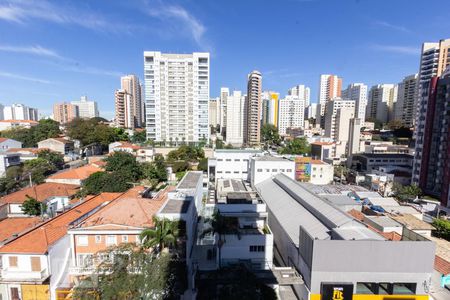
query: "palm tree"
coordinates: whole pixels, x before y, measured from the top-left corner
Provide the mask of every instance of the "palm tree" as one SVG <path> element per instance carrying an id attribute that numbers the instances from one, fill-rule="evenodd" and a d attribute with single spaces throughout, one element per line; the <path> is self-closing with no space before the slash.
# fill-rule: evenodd
<path id="1" fill-rule="evenodd" d="M 165 218 L 161 219 L 154 217 L 153 220 L 155 227 L 146 229 L 143 230 L 140 235 L 140 239 L 142 243 L 143 248 L 147 249 L 152 248 L 157 248 L 161 252 L 167 246 L 175 246 L 179 231 L 178 221 L 172 221 Z"/>

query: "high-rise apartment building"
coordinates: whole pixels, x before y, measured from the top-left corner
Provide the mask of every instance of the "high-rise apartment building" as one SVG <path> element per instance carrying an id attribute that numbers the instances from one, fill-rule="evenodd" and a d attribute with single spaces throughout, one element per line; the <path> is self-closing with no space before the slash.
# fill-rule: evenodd
<path id="1" fill-rule="evenodd" d="M 277 126 L 278 126 L 279 110 L 279 93 L 272 91 L 264 91 L 262 94 L 262 124 L 271 124 Z"/>
<path id="2" fill-rule="evenodd" d="M 142 96 L 141 84 L 138 77 L 135 75 L 127 75 L 121 77 L 121 90 L 125 91 L 127 94 L 131 95 L 131 109 L 132 119 L 134 119 L 133 124 L 131 128 L 142 127 L 145 119 L 144 114 L 145 111 Z"/>
<path id="3" fill-rule="evenodd" d="M 3 111 L 4 119 L 7 120 L 29 120 L 38 121 L 39 117 L 38 116 L 38 110 L 34 108 L 29 107 L 22 104 L 13 104 L 9 106 L 4 106 Z"/>
<path id="4" fill-rule="evenodd" d="M 416 151 L 414 163 L 414 175 L 418 176 L 413 180 L 427 193 L 440 198 L 441 204 L 446 207 L 450 207 L 450 125 L 450 66 L 438 77 L 432 77 L 428 83 L 429 88 L 428 92 L 424 91 L 425 86 L 422 87 L 422 98 L 428 94 L 427 105 L 427 112 L 424 119 L 423 140 L 420 156 Z"/>
<path id="5" fill-rule="evenodd" d="M 97 105 L 97 102 L 95 101 L 88 100 L 87 96 L 82 96 L 79 101 L 71 101 L 71 104 L 78 106 L 79 116 L 81 118 L 90 118 L 99 117 L 99 113 Z"/>
<path id="6" fill-rule="evenodd" d="M 304 106 L 307 107 L 310 105 L 310 88 L 304 85 L 298 85 L 293 87 L 288 90 L 288 95 L 295 96 L 297 96 L 299 100 L 304 101 Z"/>
<path id="7" fill-rule="evenodd" d="M 426 43 L 422 44 L 421 59 L 419 68 L 417 93 L 415 107 L 416 107 L 415 128 L 414 136 L 415 138 L 415 156 L 413 170 L 413 182 L 418 184 L 421 175 L 422 163 L 422 159 L 425 137 L 425 125 L 427 113 L 430 88 L 430 80 L 434 77 L 441 76 L 446 67 L 450 65 L 450 39 L 443 39 L 436 43 Z"/>
<path id="8" fill-rule="evenodd" d="M 209 75 L 210 59 L 210 53 L 172 54 L 144 51 L 144 70 L 146 121 L 147 139 L 158 141 L 182 141 L 196 143 L 204 139 L 209 139 L 208 116 L 208 110 L 210 79 Z"/>
<path id="9" fill-rule="evenodd" d="M 325 136 L 332 138 L 335 140 L 348 140 L 349 120 L 355 116 L 355 107 L 356 105 L 354 100 L 348 100 L 339 98 L 335 98 L 327 102 L 326 112 L 325 119 Z"/>
<path id="10" fill-rule="evenodd" d="M 368 90 L 367 85 L 366 85 L 362 83 L 350 83 L 346 89 L 342 91 L 342 98 L 345 99 L 354 100 L 356 105 L 356 117 L 360 119 L 364 122 L 366 113 L 367 99 L 367 94 Z"/>
<path id="11" fill-rule="evenodd" d="M 404 126 L 409 127 L 413 127 L 415 120 L 414 118 L 416 109 L 414 105 L 415 105 L 415 101 L 417 89 L 418 74 L 414 74 L 405 77 L 402 82 L 398 83 L 398 90 L 397 101 L 394 106 L 394 120 L 400 120 Z"/>
<path id="12" fill-rule="evenodd" d="M 278 130 L 279 134 L 284 135 L 286 134 L 286 128 L 304 128 L 304 123 L 305 101 L 300 99 L 295 95 L 288 95 L 279 101 L 279 113 Z"/>
<path id="13" fill-rule="evenodd" d="M 229 88 L 223 86 L 220 90 L 220 98 L 219 96 L 220 104 L 220 115 L 219 113 L 220 119 L 220 131 L 224 137 L 226 136 L 227 116 L 227 97 L 229 96 L 230 92 L 229 93 Z"/>
<path id="14" fill-rule="evenodd" d="M 335 75 L 325 74 L 320 76 L 319 91 L 319 97 L 318 102 L 320 106 L 320 116 L 324 116 L 325 111 L 326 107 L 326 102 L 332 99 L 337 97 L 341 97 L 342 83 L 342 78 Z"/>
<path id="15" fill-rule="evenodd" d="M 320 113 L 318 117 L 318 109 L 319 105 L 316 103 L 311 103 L 310 105 L 306 107 L 305 112 L 305 119 L 310 119 L 312 118 L 316 120 L 319 118 L 320 120 Z"/>
<path id="16" fill-rule="evenodd" d="M 72 104 L 65 102 L 61 103 L 58 103 L 54 104 L 53 109 L 53 119 L 61 124 L 70 123 L 73 119 L 78 117 L 79 115 L 78 111 L 78 107 Z"/>
<path id="17" fill-rule="evenodd" d="M 244 143 L 250 146 L 255 146 L 260 144 L 260 129 L 261 121 L 260 123 L 261 109 L 262 79 L 262 74 L 258 71 L 253 71 L 248 75 L 247 94 L 245 111 L 244 126 Z"/>
<path id="18" fill-rule="evenodd" d="M 209 102 L 209 113 L 208 111 L 209 117 L 209 126 L 212 127 L 216 128 L 219 124 L 220 122 L 220 98 L 218 97 L 214 98 L 211 98 Z"/>
<path id="19" fill-rule="evenodd" d="M 127 91 L 123 89 L 115 90 L 115 125 L 120 128 L 134 129 L 136 127 L 135 111 L 133 96 Z"/>
<path id="20" fill-rule="evenodd" d="M 393 118 L 394 105 L 397 99 L 397 86 L 393 84 L 380 84 L 371 87 L 369 94 L 366 112 L 366 120 L 370 118 L 375 119 L 383 123 L 387 123 L 389 121 Z"/>
<path id="21" fill-rule="evenodd" d="M 244 122 L 245 100 L 245 96 L 242 95 L 241 91 L 233 91 L 233 93 L 227 96 L 227 116 L 226 125 L 227 123 L 226 132 L 226 138 L 225 140 L 227 144 L 231 144 L 238 147 L 242 146 L 244 139 Z"/>

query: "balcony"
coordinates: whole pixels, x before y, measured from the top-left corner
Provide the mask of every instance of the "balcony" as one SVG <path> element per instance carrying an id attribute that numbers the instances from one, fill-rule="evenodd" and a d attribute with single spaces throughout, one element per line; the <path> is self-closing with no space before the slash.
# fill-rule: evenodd
<path id="1" fill-rule="evenodd" d="M 41 282 L 48 278 L 50 275 L 47 269 L 44 269 L 40 271 L 36 271 L 22 270 L 14 268 L 7 268 L 1 271 L 1 280 L 4 282 L 13 282 L 17 281 L 26 282 Z"/>
<path id="2" fill-rule="evenodd" d="M 69 271 L 70 275 L 78 276 L 83 275 L 88 275 L 92 274 L 95 269 L 94 266 L 72 266 L 74 267 L 70 267 Z"/>

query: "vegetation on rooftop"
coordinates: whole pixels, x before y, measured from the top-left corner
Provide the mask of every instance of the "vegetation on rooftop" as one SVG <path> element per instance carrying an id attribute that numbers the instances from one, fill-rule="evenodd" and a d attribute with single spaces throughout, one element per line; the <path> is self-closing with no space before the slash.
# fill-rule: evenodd
<path id="1" fill-rule="evenodd" d="M 399 183 L 395 182 L 394 181 L 393 188 L 394 195 L 399 201 L 406 202 L 411 201 L 418 197 L 422 196 L 422 191 L 418 185 L 414 184 L 405 186 Z"/>
<path id="2" fill-rule="evenodd" d="M 432 233 L 436 236 L 440 238 L 442 238 L 448 241 L 450 241 L 450 221 L 448 220 L 437 218 L 433 221 L 432 225 L 437 229 Z"/>

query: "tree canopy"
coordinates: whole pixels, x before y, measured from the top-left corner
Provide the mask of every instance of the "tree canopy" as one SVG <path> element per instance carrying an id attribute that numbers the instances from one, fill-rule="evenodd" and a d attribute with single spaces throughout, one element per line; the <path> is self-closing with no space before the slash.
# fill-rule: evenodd
<path id="1" fill-rule="evenodd" d="M 285 146 L 280 149 L 279 148 L 279 153 L 282 154 L 304 155 L 310 155 L 311 151 L 311 147 L 309 143 L 307 141 L 305 137 L 301 137 L 297 138 L 292 139 L 294 140 L 287 141 Z"/>
<path id="2" fill-rule="evenodd" d="M 119 173 L 130 181 L 136 181 L 142 178 L 142 168 L 140 164 L 136 161 L 136 157 L 130 153 L 122 151 L 115 151 L 109 156 L 105 159 L 106 163 L 105 170 L 109 172 L 117 172 Z"/>
<path id="3" fill-rule="evenodd" d="M 86 119 L 76 118 L 70 122 L 66 126 L 66 131 L 68 136 L 72 139 L 79 140 L 82 146 L 93 144 L 101 144 L 105 148 L 111 143 L 115 141 L 128 141 L 129 137 L 125 130 L 121 128 L 114 128 L 109 126 L 102 121 L 98 118 Z"/>
<path id="4" fill-rule="evenodd" d="M 168 154 L 168 160 L 171 161 L 181 160 L 190 161 L 197 161 L 205 157 L 204 150 L 200 147 L 193 146 L 189 145 L 181 145 L 178 149 L 170 151 Z"/>
<path id="5" fill-rule="evenodd" d="M 59 128 L 59 123 L 53 120 L 49 119 L 41 119 L 37 125 L 30 128 L 18 127 L 20 128 L 10 128 L 12 129 L 2 131 L 0 134 L 1 137 L 10 138 L 19 141 L 23 143 L 23 147 L 36 147 L 38 142 L 46 139 L 60 136 L 61 132 Z"/>
<path id="6" fill-rule="evenodd" d="M 401 201 L 408 201 L 413 200 L 417 197 L 421 196 L 422 195 L 422 191 L 419 186 L 415 184 L 404 186 L 398 183 L 394 183 L 393 190 L 397 199 Z"/>
<path id="7" fill-rule="evenodd" d="M 274 145 L 278 145 L 280 142 L 280 138 L 277 127 L 275 125 L 271 124 L 264 124 L 261 128 L 261 138 L 266 148 L 271 146 Z"/>
<path id="8" fill-rule="evenodd" d="M 26 194 L 27 199 L 22 203 L 21 207 L 23 212 L 28 215 L 33 216 L 38 216 L 46 210 L 46 205 L 27 195 Z"/>

